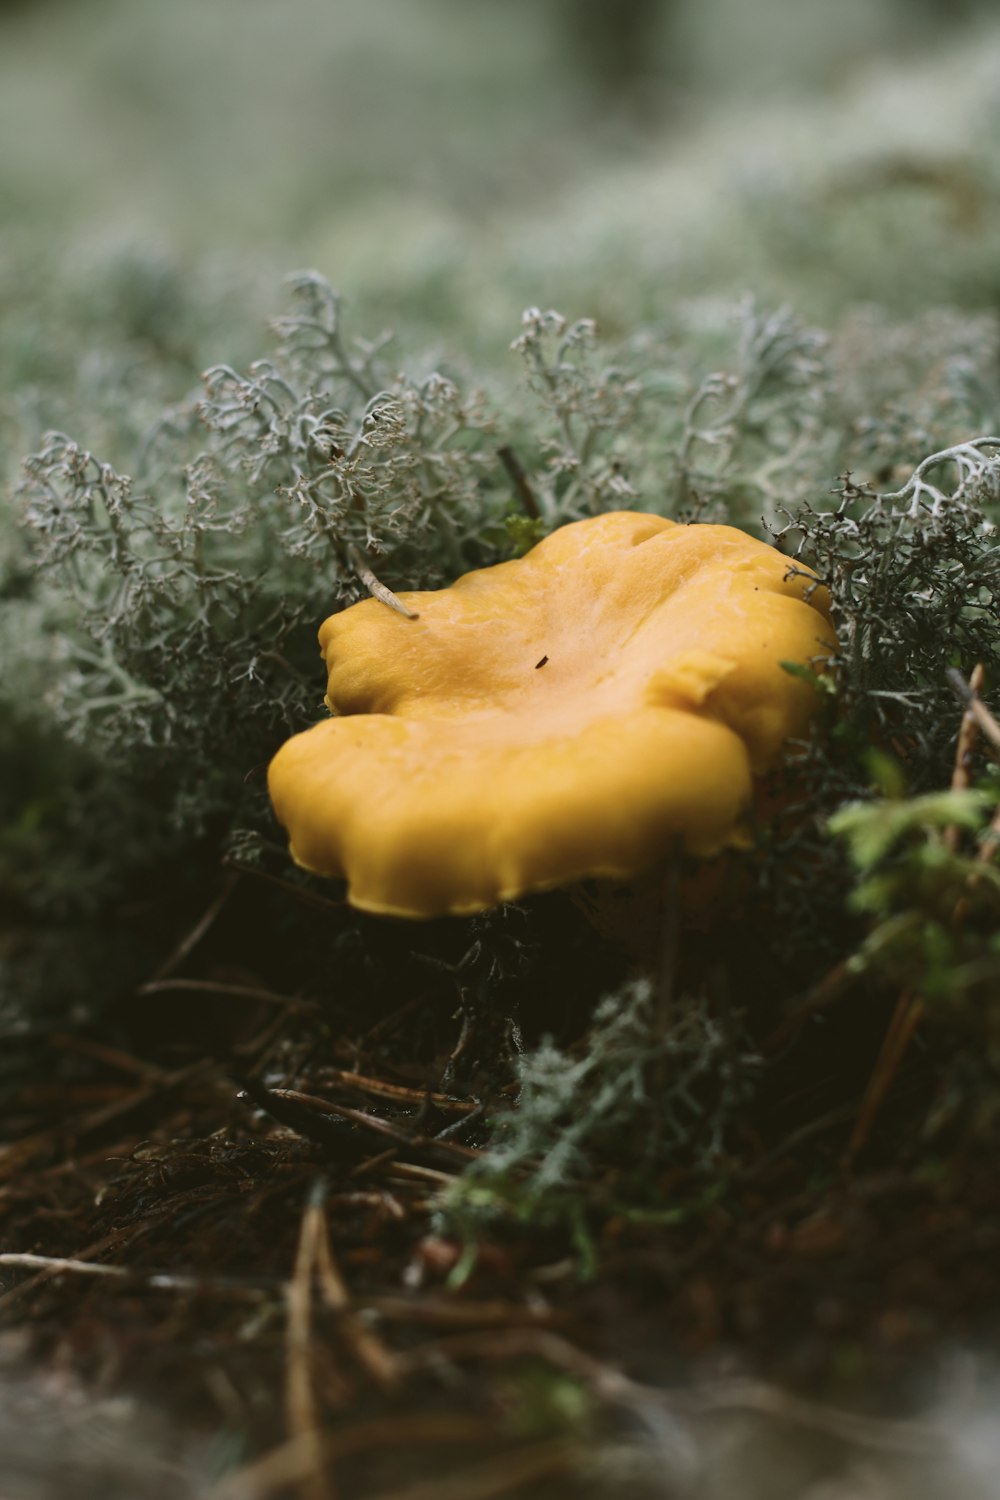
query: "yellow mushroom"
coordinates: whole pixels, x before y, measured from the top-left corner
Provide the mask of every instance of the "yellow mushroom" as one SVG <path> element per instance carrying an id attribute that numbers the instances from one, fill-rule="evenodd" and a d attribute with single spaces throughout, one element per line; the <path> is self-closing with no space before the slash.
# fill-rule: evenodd
<path id="1" fill-rule="evenodd" d="M 417 918 L 479 911 L 521 895 L 591 877 L 630 878 L 676 846 L 701 857 L 744 842 L 755 779 L 776 767 L 787 739 L 803 733 L 816 706 L 815 690 L 780 665 L 828 655 L 833 640 L 825 591 L 770 547 L 731 527 L 683 524 L 635 512 L 615 512 L 563 526 L 520 559 L 469 573 L 445 590 L 399 596 L 416 618 L 408 618 L 372 598 L 330 617 L 320 630 L 332 717 L 289 740 L 268 770 L 270 794 L 297 863 L 317 873 L 346 878 L 348 901 L 368 911 Z"/>

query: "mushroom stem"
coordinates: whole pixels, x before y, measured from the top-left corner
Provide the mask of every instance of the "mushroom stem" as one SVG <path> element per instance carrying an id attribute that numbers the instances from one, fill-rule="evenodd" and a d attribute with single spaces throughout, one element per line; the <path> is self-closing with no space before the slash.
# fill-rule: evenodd
<path id="1" fill-rule="evenodd" d="M 359 578 L 371 595 L 406 618 L 412 620 L 419 618 L 418 614 L 410 609 L 387 587 L 380 582 L 355 544 L 348 544 L 348 550 L 351 561 Z"/>

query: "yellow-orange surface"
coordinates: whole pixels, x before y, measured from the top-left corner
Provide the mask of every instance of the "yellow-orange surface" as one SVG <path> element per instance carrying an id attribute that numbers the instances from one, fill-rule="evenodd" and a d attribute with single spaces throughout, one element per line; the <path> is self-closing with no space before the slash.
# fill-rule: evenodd
<path id="1" fill-rule="evenodd" d="M 789 737 L 803 733 L 817 704 L 814 689 L 780 665 L 828 656 L 833 644 L 825 592 L 772 548 L 731 527 L 680 524 L 640 513 L 615 512 L 563 526 L 521 559 L 470 573 L 445 590 L 399 595 L 418 618 L 407 619 L 374 598 L 328 618 L 320 630 L 332 716 L 284 744 L 268 770 L 271 796 L 299 864 L 321 874 L 347 878 L 349 901 L 369 911 L 416 917 L 474 912 L 525 893 L 591 876 L 629 877 L 675 846 L 705 856 L 742 841 L 755 778 L 775 766 Z"/>

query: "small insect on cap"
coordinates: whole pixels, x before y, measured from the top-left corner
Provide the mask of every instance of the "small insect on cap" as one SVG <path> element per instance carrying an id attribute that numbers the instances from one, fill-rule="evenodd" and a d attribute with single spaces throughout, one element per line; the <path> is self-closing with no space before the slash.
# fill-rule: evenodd
<path id="1" fill-rule="evenodd" d="M 592 877 L 629 878 L 675 846 L 700 857 L 743 842 L 755 779 L 775 766 L 789 737 L 803 733 L 817 704 L 813 687 L 781 666 L 829 653 L 833 639 L 825 591 L 770 547 L 731 527 L 677 523 L 637 512 L 614 512 L 570 524 L 552 533 L 523 558 L 466 574 L 445 590 L 400 595 L 414 619 L 369 599 L 327 619 L 320 631 L 332 718 L 290 739 L 271 762 L 268 787 L 297 863 L 316 873 L 347 879 L 349 902 L 368 911 L 418 918 L 480 911 L 523 894 Z"/>

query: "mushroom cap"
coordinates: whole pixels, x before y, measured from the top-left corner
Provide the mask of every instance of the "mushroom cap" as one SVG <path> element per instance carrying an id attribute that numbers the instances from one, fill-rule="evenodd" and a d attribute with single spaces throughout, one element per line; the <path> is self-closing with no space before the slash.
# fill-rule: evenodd
<path id="1" fill-rule="evenodd" d="M 549 535 L 522 558 L 469 573 L 444 590 L 399 595 L 418 617 L 410 620 L 372 598 L 328 618 L 320 630 L 332 717 L 293 737 L 269 766 L 269 792 L 298 864 L 319 874 L 347 878 L 349 902 L 368 911 L 410 917 L 472 913 L 530 892 L 596 876 L 628 879 L 674 847 L 702 857 L 744 842 L 755 778 L 775 767 L 787 739 L 803 733 L 817 704 L 815 690 L 780 665 L 828 654 L 833 638 L 825 589 L 772 548 L 731 527 L 682 523 L 622 510 L 569 524 Z"/>

